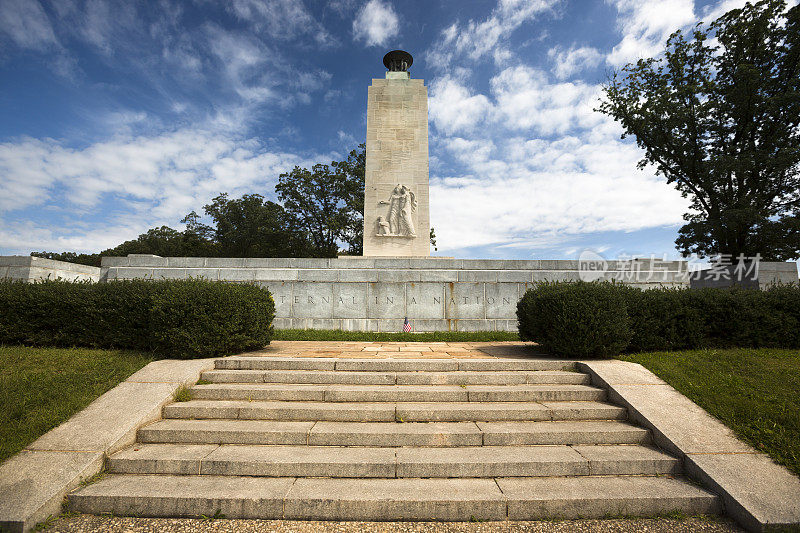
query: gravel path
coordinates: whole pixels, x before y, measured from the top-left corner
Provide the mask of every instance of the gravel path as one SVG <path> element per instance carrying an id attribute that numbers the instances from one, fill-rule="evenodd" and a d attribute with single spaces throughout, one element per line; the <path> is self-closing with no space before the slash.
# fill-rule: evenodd
<path id="1" fill-rule="evenodd" d="M 332 533 L 375 533 L 379 532 L 410 533 L 449 533 L 458 532 L 481 533 L 497 532 L 510 533 L 545 533 L 568 532 L 589 533 L 602 532 L 625 533 L 682 533 L 699 532 L 718 533 L 743 532 L 736 525 L 725 519 L 688 518 L 684 519 L 634 519 L 578 520 L 524 522 L 445 523 L 403 522 L 312 522 L 264 520 L 223 520 L 137 518 L 78 515 L 61 517 L 50 525 L 45 531 L 71 533 L 223 533 L 276 532 L 301 533 L 315 532 Z"/>

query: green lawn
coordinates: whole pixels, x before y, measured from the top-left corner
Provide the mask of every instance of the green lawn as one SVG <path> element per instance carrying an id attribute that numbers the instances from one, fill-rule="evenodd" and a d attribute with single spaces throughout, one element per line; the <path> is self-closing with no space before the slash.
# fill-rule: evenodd
<path id="1" fill-rule="evenodd" d="M 55 427 L 86 406 L 103 393 L 112 388 L 151 361 L 151 357 L 135 352 L 111 350 L 40 348 L 17 346 L 0 346 L 0 463 L 49 430 Z"/>
<path id="2" fill-rule="evenodd" d="M 334 341 L 421 342 L 479 342 L 502 341 L 520 341 L 517 332 L 439 332 L 417 333 L 367 332 L 332 330 L 275 329 L 273 340 L 322 341 Z"/>
<path id="3" fill-rule="evenodd" d="M 800 475 L 800 351 L 772 349 L 734 349 L 643 353 L 620 356 L 621 359 L 640 363 L 720 420 L 757 449 L 769 454 L 774 460 Z"/>

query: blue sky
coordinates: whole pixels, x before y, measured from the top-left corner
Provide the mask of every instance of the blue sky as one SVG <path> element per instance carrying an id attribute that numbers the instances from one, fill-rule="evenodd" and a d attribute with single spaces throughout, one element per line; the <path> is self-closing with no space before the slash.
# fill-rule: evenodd
<path id="1" fill-rule="evenodd" d="M 589 248 L 609 258 L 654 254 L 675 257 L 674 240 L 688 202 L 650 170 L 635 169 L 642 153 L 631 140 L 619 140 L 619 126 L 594 111 L 606 73 L 640 57 L 658 54 L 671 31 L 715 18 L 743 0 L 570 0 L 432 1 L 166 0 L 143 2 L 100 0 L 0 0 L 0 254 L 26 254 L 33 250 L 95 252 L 118 244 L 158 225 L 180 228 L 179 219 L 223 191 L 235 196 L 251 192 L 273 197 L 278 174 L 290 168 L 341 159 L 365 138 L 367 88 L 372 78 L 383 78 L 382 55 L 398 47 L 413 54 L 412 78 L 423 78 L 429 89 L 431 214 L 441 255 L 461 257 L 570 258 Z"/>

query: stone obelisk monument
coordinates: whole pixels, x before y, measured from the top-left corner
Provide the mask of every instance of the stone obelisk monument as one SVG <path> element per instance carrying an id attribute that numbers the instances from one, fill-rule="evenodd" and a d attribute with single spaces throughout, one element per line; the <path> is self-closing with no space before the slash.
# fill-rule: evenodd
<path id="1" fill-rule="evenodd" d="M 408 70 L 413 60 L 409 53 L 398 50 L 387 53 L 382 61 L 388 70 L 384 79 L 374 79 L 368 89 L 363 256 L 410 257 L 430 257 L 430 242 L 427 89 L 421 79 L 411 79 Z"/>

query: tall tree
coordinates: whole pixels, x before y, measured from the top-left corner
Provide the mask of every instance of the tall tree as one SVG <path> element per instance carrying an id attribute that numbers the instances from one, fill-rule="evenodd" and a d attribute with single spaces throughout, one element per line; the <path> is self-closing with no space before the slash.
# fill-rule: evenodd
<path id="1" fill-rule="evenodd" d="M 363 201 L 365 149 L 363 143 L 358 149 L 351 152 L 347 160 L 342 162 L 333 162 L 329 165 L 317 164 L 310 170 L 296 166 L 291 172 L 281 174 L 275 189 L 285 210 L 296 226 L 302 230 L 311 243 L 310 255 L 318 257 L 335 257 L 338 253 L 340 241 L 350 245 L 349 253 L 361 254 L 361 228 L 363 217 Z"/>
<path id="2" fill-rule="evenodd" d="M 676 243 L 682 253 L 706 256 L 721 254 L 753 256 L 759 253 L 764 259 L 779 260 L 797 258 L 800 254 L 800 45 L 800 6 L 787 10 L 783 0 L 764 0 L 727 13 L 711 24 L 708 31 L 700 23 L 687 39 L 679 30 L 670 37 L 663 57 L 640 60 L 614 74 L 604 88 L 605 98 L 598 109 L 621 123 L 626 135 L 633 135 L 646 154 L 639 167 L 651 164 L 691 202 L 691 211 L 683 216 L 687 222 L 680 230 Z"/>
<path id="3" fill-rule="evenodd" d="M 349 247 L 347 252 L 352 255 L 363 255 L 363 223 L 365 176 L 366 147 L 363 142 L 357 149 L 351 151 L 345 161 L 332 163 L 332 167 L 336 170 L 344 185 L 344 202 L 347 209 L 347 218 L 342 239 Z"/>
<path id="4" fill-rule="evenodd" d="M 229 199 L 226 192 L 214 198 L 210 204 L 204 206 L 205 213 L 213 219 L 216 225 L 214 229 L 214 239 L 217 244 L 220 256 L 227 257 L 294 257 L 301 256 L 309 246 L 301 231 L 293 225 L 293 221 L 281 206 L 272 201 L 268 201 L 258 194 L 247 194 L 238 199 Z M 197 224 L 194 231 L 207 231 Z"/>

